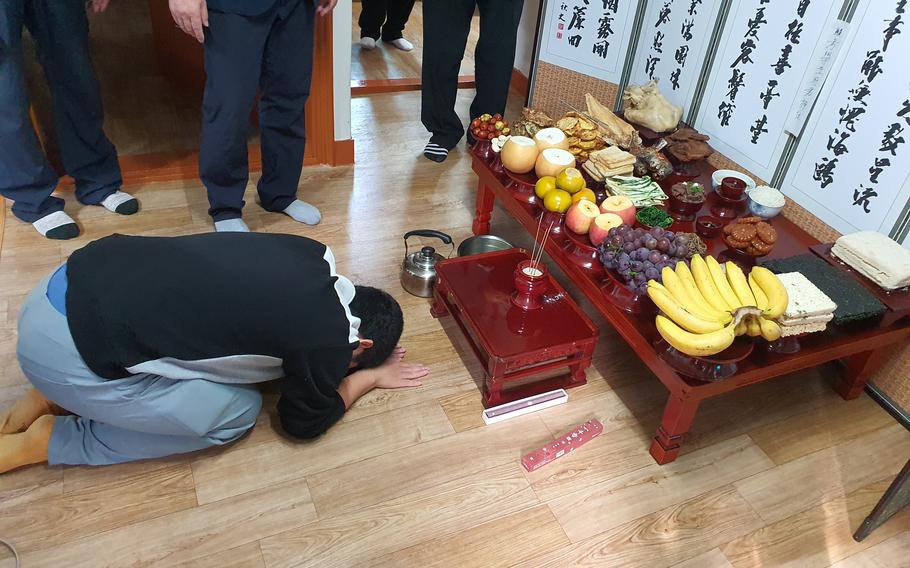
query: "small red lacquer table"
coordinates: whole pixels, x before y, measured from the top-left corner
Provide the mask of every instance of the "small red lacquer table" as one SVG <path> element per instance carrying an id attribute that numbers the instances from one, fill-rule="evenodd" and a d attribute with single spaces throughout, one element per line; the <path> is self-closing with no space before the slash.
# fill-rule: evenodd
<path id="1" fill-rule="evenodd" d="M 519 262 L 530 258 L 526 250 L 520 248 L 440 261 L 436 266 L 437 278 L 432 311 L 435 318 L 451 314 L 484 367 L 485 381 L 482 403 L 488 407 L 559 388 L 568 388 L 585 384 L 585 369 L 589 366 L 599 331 L 552 277 L 548 276 L 549 289 L 543 306 L 535 310 L 524 310 L 512 304 L 511 297 L 514 290 L 514 272 Z"/>

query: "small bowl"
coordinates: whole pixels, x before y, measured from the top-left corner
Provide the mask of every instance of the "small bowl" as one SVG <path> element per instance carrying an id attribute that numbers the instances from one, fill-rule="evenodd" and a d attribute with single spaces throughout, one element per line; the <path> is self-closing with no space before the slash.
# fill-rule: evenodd
<path id="1" fill-rule="evenodd" d="M 717 189 L 718 192 L 731 199 L 741 199 L 744 195 L 746 191 L 746 185 L 745 181 L 736 177 L 728 176 L 722 179 L 721 184 Z"/>
<path id="2" fill-rule="evenodd" d="M 778 215 L 784 207 L 783 205 L 776 207 L 765 205 L 755 200 L 752 196 L 750 191 L 746 193 L 749 195 L 748 208 L 751 214 L 757 216 L 761 217 L 764 219 L 769 219 Z"/>
<path id="3" fill-rule="evenodd" d="M 659 226 L 658 225 L 652 225 L 642 222 L 638 214 L 642 211 L 640 209 L 636 214 L 635 219 L 636 225 L 649 230 Z M 668 230 L 675 220 L 671 214 L 670 219 L 671 223 L 666 226 L 660 226 L 662 228 Z"/>
<path id="4" fill-rule="evenodd" d="M 709 215 L 704 215 L 697 218 L 695 224 L 695 228 L 696 234 L 704 238 L 708 239 L 717 237 L 720 233 L 722 228 L 725 224 L 722 219 Z"/>
<path id="5" fill-rule="evenodd" d="M 665 192 L 668 196 L 669 210 L 673 213 L 678 213 L 686 219 L 691 219 L 702 207 L 707 199 L 703 187 L 701 195 L 702 199 L 698 202 L 693 202 L 685 201 L 679 198 L 673 193 L 673 188 L 678 184 L 674 184 Z"/>
<path id="6" fill-rule="evenodd" d="M 727 177 L 732 177 L 740 179 L 746 183 L 746 191 L 749 191 L 757 186 L 754 180 L 748 176 L 739 172 L 732 170 L 724 170 L 717 170 L 712 173 L 712 187 L 716 190 L 721 184 L 723 179 Z"/>
<path id="7" fill-rule="evenodd" d="M 716 203 L 711 207 L 711 211 L 716 217 L 729 218 L 738 217 L 746 208 L 748 199 L 746 195 L 742 195 L 739 199 L 731 199 L 722 193 L 723 187 L 720 187 L 716 193 Z"/>

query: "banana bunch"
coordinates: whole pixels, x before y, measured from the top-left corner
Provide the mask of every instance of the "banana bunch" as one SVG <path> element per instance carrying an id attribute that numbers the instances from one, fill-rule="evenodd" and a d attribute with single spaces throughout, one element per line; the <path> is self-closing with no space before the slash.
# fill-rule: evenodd
<path id="1" fill-rule="evenodd" d="M 656 319 L 656 326 L 661 336 L 676 349 L 690 356 L 702 357 L 716 354 L 728 348 L 738 335 L 760 336 L 769 341 L 779 339 L 782 330 L 775 320 L 783 314 L 788 304 L 786 289 L 772 272 L 762 267 L 754 267 L 747 278 L 737 264 L 728 261 L 723 267 L 711 256 L 703 257 L 697 254 L 691 258 L 691 267 L 681 260 L 674 270 L 666 266 L 661 273 L 662 284 L 653 279 L 648 282 L 648 294 L 662 312 Z"/>

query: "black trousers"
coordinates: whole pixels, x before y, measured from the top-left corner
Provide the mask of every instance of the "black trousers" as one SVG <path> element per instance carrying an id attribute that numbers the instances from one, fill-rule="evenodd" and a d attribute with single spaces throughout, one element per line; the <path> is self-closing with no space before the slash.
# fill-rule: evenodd
<path id="1" fill-rule="evenodd" d="M 523 0 L 423 0 L 424 38 L 422 77 L 422 123 L 432 135 L 430 141 L 448 149 L 453 148 L 464 134 L 464 128 L 455 110 L 458 71 L 463 58 L 475 5 L 480 7 L 480 35 L 475 51 L 475 70 L 476 94 L 470 110 L 470 119 L 485 113 L 504 113 L 514 62 L 517 32 L 523 5 Z"/>
<path id="2" fill-rule="evenodd" d="M 358 22 L 361 32 L 360 37 L 370 37 L 377 40 L 390 41 L 401 38 L 403 30 L 412 10 L 415 0 L 362 0 L 362 10 Z"/>
<path id="3" fill-rule="evenodd" d="M 247 139 L 253 102 L 259 91 L 259 119 L 262 161 L 262 175 L 258 184 L 260 203 L 267 211 L 282 211 L 295 200 L 303 161 L 305 142 L 304 107 L 309 94 L 312 70 L 315 9 L 313 0 L 282 0 L 261 16 L 247 16 L 210 11 L 204 46 L 206 81 L 204 96 L 200 156 L 200 177 L 207 190 L 210 206 L 209 213 L 215 221 L 240 217 L 244 202 L 243 197 L 249 177 Z"/>

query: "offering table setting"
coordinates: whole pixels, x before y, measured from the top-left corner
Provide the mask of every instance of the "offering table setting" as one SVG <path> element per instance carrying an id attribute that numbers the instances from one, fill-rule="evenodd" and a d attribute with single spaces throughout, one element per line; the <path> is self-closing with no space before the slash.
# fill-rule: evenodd
<path id="1" fill-rule="evenodd" d="M 670 392 L 649 451 L 659 465 L 675 461 L 703 400 L 773 378 L 831 362 L 840 365 L 834 387 L 845 400 L 859 397 L 871 375 L 881 366 L 887 347 L 906 340 L 910 332 L 910 307 L 907 289 L 885 292 L 829 254 L 825 246 L 778 212 L 783 208 L 747 199 L 756 186 L 747 176 L 733 172 L 718 172 L 703 159 L 674 163 L 673 170 L 659 182 L 665 198 L 631 211 L 618 211 L 614 222 L 609 204 L 591 212 L 585 234 L 569 229 L 581 215 L 572 209 L 591 209 L 577 198 L 565 207 L 547 188 L 539 189 L 545 178 L 528 169 L 521 174 L 504 166 L 507 139 L 492 142 L 480 139 L 472 151 L 473 169 L 478 178 L 473 234 L 489 234 L 495 201 L 541 245 L 549 257 L 587 298 Z M 645 277 L 625 279 L 616 264 L 625 242 L 670 236 L 669 252 L 684 255 L 679 235 L 697 234 L 700 248 L 691 261 L 693 273 L 704 259 L 717 266 L 725 287 L 724 272 L 741 299 L 745 293 L 751 300 L 732 304 L 733 323 L 727 313 L 730 343 L 701 354 L 673 345 L 676 336 L 697 337 L 689 332 L 721 334 L 726 332 L 690 328 L 672 316 L 677 308 L 658 301 L 676 277 L 672 267 L 678 259 L 673 254 L 651 255 L 655 268 L 664 275 L 663 285 Z M 753 267 L 783 260 L 795 260 L 803 254 L 820 261 L 839 282 L 865 296 L 880 309 L 861 316 L 855 314 L 813 329 L 815 333 L 797 333 L 801 324 L 831 321 L 831 313 L 796 319 L 786 301 L 773 317 L 766 317 L 773 309 L 747 308 L 767 302 L 767 287 L 755 284 L 756 276 L 780 271 Z M 618 183 L 632 183 L 633 192 L 646 185 L 630 176 L 619 175 L 601 180 L 591 179 L 592 168 L 581 167 L 586 187 L 575 192 L 593 192 L 593 205 L 622 194 L 611 187 Z M 571 186 L 561 154 L 552 150 L 533 153 L 548 175 L 562 172 L 553 192 Z M 692 188 L 681 184 L 694 184 L 704 189 L 704 200 L 692 199 Z M 734 271 L 742 275 L 745 291 L 734 284 Z M 657 230 L 646 222 L 660 223 L 664 214 L 669 224 Z M 683 319 L 701 311 L 683 306 Z M 687 260 L 675 270 L 689 272 Z M 602 227 L 597 224 L 609 215 L 608 222 Z M 558 137 L 546 134 L 547 143 Z M 770 194 L 778 190 L 760 188 Z"/>

